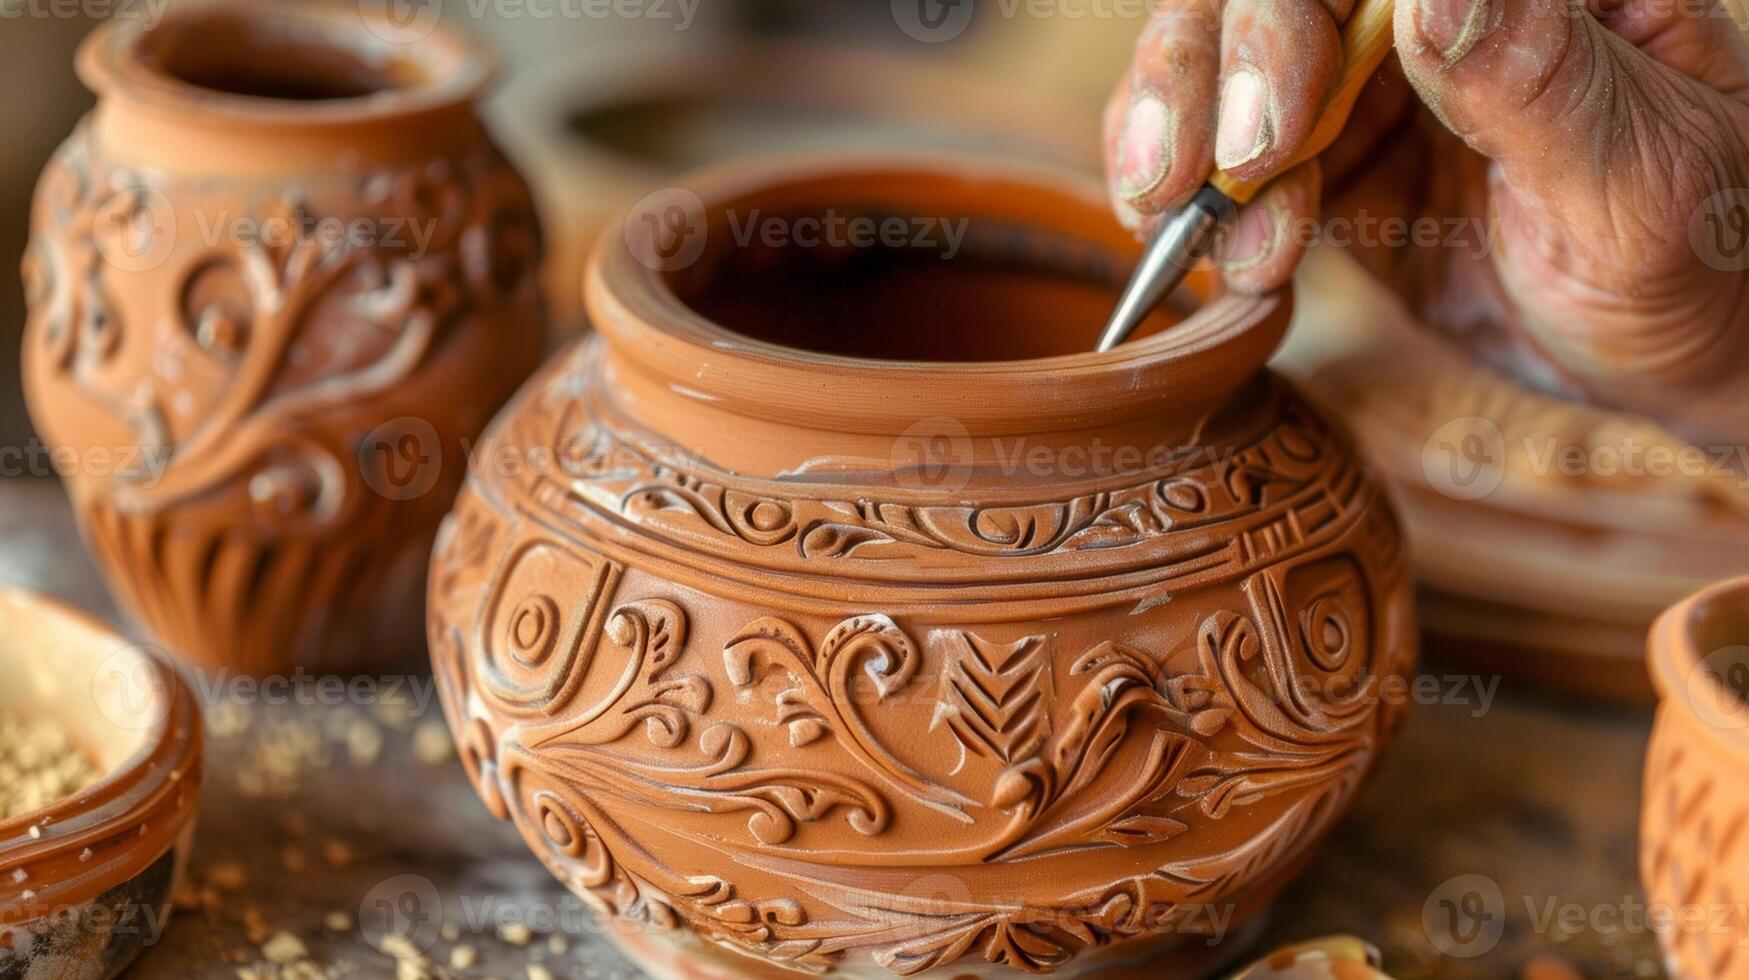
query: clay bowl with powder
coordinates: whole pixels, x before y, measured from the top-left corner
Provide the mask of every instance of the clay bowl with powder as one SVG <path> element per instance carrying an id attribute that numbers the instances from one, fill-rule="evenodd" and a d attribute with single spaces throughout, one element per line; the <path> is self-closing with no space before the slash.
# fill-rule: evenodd
<path id="1" fill-rule="evenodd" d="M 0 732 L 8 741 L 0 747 L 0 977 L 113 977 L 160 937 L 170 909 L 170 896 L 188 855 L 202 774 L 200 716 L 192 693 L 164 660 L 83 614 L 28 592 L 0 589 Z"/>
<path id="2" fill-rule="evenodd" d="M 1343 439 L 1263 365 L 1288 322 L 1290 297 L 1224 295 L 1206 273 L 1136 341 L 1108 354 L 1088 353 L 1137 251 L 1092 181 L 985 159 L 937 155 L 751 163 L 685 182 L 683 191 L 603 237 L 587 275 L 588 310 L 598 333 L 549 362 L 495 421 L 432 558 L 429 637 L 449 718 L 476 789 L 566 884 L 602 911 L 634 923 L 610 933 L 656 976 L 1003 976 L 1119 970 L 1194 977 L 1239 953 L 1262 912 L 1349 804 L 1399 717 L 1379 688 L 1410 670 L 1416 646 L 1398 524 Z"/>
<path id="3" fill-rule="evenodd" d="M 1712 586 L 1673 606 L 1658 619 L 1649 638 L 1651 674 L 1660 699 L 1646 765 L 1642 806 L 1640 868 L 1649 902 L 1679 916 L 1659 937 L 1672 975 L 1732 980 L 1749 977 L 1749 927 L 1735 914 L 1722 921 L 1712 912 L 1741 909 L 1749 900 L 1749 842 L 1741 831 L 1749 812 L 1749 578 L 1738 578 Z M 1687 910 L 1698 907 L 1708 912 L 1698 923 Z"/>

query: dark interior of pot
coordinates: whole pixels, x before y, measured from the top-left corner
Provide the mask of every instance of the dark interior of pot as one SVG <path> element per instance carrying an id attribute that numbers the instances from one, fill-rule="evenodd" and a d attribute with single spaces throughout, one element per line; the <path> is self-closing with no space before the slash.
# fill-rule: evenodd
<path id="1" fill-rule="evenodd" d="M 221 94 L 286 101 L 313 102 L 361 98 L 414 85 L 426 80 L 420 67 L 403 60 L 382 58 L 369 51 L 368 38 L 354 38 L 263 12 L 235 12 L 213 11 L 175 21 L 149 32 L 141 42 L 140 56 L 162 74 L 189 85 Z"/>
<path id="2" fill-rule="evenodd" d="M 1749 584 L 1738 588 L 1721 590 L 1694 605 L 1688 626 L 1692 647 L 1704 670 L 1719 684 L 1725 694 L 1740 703 L 1749 703 Z"/>
<path id="3" fill-rule="evenodd" d="M 705 256 L 669 279 L 679 298 L 707 320 L 754 339 L 810 352 L 869 359 L 936 362 L 1014 361 L 1092 352 L 1135 260 L 1089 238 L 999 217 L 916 213 L 850 199 L 838 206 L 774 209 L 750 201 L 712 214 Z M 1140 340 L 1182 321 L 1198 300 L 1183 292 L 1134 335 Z M 1094 213 L 1088 220 L 1111 221 Z"/>

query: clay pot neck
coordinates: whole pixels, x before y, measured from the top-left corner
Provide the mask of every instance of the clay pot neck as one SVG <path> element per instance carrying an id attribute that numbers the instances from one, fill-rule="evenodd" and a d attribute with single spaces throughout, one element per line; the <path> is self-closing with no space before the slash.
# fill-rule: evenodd
<path id="1" fill-rule="evenodd" d="M 1667 708 L 1697 719 L 1706 731 L 1720 738 L 1738 752 L 1749 752 L 1749 577 L 1718 583 L 1671 608 L 1655 623 L 1650 640 L 1652 675 Z"/>
<path id="2" fill-rule="evenodd" d="M 1283 334 L 1290 306 L 1287 294 L 1247 297 L 1222 294 L 1214 276 L 1198 271 L 1172 313 L 1160 313 L 1141 339 L 1102 355 L 1091 349 L 1140 247 L 1113 219 L 1098 187 L 1080 177 L 961 156 L 879 160 L 831 158 L 729 170 L 652 197 L 605 236 L 587 276 L 586 298 L 593 321 L 608 345 L 607 370 L 641 415 L 710 412 L 842 434 L 898 436 L 927 419 L 945 419 L 971 436 L 1091 431 L 1177 419 L 1187 426 L 1224 402 L 1261 368 Z"/>
<path id="3" fill-rule="evenodd" d="M 299 147 L 332 142 L 350 142 L 362 156 L 397 144 L 422 153 L 434 139 L 453 139 L 454 121 L 472 119 L 473 105 L 496 74 L 496 65 L 488 50 L 463 35 L 431 24 L 397 22 L 371 4 L 249 3 L 199 3 L 173 8 L 159 21 L 115 19 L 94 32 L 80 48 L 79 75 L 100 98 L 96 124 L 117 144 L 144 148 L 148 166 L 157 146 L 181 160 L 222 154 L 215 168 L 231 172 L 256 166 L 250 155 L 303 157 Z"/>

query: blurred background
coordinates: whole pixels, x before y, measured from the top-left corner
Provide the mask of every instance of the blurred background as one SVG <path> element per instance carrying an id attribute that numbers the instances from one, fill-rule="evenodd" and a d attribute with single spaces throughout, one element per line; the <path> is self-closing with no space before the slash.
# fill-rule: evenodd
<path id="1" fill-rule="evenodd" d="M 972 146 L 1097 170 L 1099 112 L 1112 83 L 1124 69 L 1147 7 L 1143 0 L 1064 0 L 1039 17 L 1031 0 L 495 0 L 385 0 L 418 17 L 432 11 L 493 41 L 503 59 L 502 80 L 488 107 L 495 130 L 535 185 L 542 203 L 552 259 L 547 278 L 558 338 L 577 329 L 577 269 L 600 224 L 673 175 L 730 156 L 850 143 Z M 0 446 L 24 446 L 32 438 L 19 387 L 18 353 L 26 309 L 18 270 L 26 242 L 31 193 L 43 164 L 94 101 L 73 74 L 77 42 L 103 17 L 154 17 L 168 0 L 0 0 L 0 128 L 5 134 L 0 175 Z"/>

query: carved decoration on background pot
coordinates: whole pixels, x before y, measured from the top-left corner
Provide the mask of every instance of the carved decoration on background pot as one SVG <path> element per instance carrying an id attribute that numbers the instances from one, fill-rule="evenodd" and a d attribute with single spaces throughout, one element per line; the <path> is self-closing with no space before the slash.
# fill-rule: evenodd
<path id="1" fill-rule="evenodd" d="M 196 662 L 262 671 L 387 667 L 419 655 L 420 585 L 431 538 L 465 471 L 464 447 L 533 367 L 539 346 L 538 231 L 528 191 L 481 127 L 473 105 L 494 70 L 484 52 L 443 29 L 415 40 L 353 4 L 179 6 L 160 22 L 114 21 L 85 42 L 78 66 L 100 103 L 58 153 L 39 184 L 26 274 L 32 307 L 24 364 L 32 417 L 49 442 L 75 462 L 66 479 L 84 534 L 123 604 L 167 644 Z"/>
<path id="2" fill-rule="evenodd" d="M 1342 440 L 1262 365 L 1288 322 L 1289 298 L 1215 295 L 1204 277 L 1197 312 L 1111 354 L 1087 354 L 1135 249 L 1096 189 L 1060 175 L 959 158 L 825 159 L 727 172 L 685 185 L 703 206 L 677 224 L 629 222 L 698 239 L 608 239 L 593 261 L 586 295 L 599 335 L 555 357 L 495 422 L 432 558 L 429 635 L 448 716 L 480 795 L 579 896 L 635 925 L 612 933 L 632 957 L 660 976 L 1078 974 L 1162 956 L 1149 970 L 1192 976 L 1232 958 L 1265 907 L 1346 808 L 1398 718 L 1385 689 L 1412 667 L 1415 640 L 1399 532 L 1387 505 Z M 905 224 L 904 244 L 812 247 L 738 239 L 731 227 L 755 212 L 799 231 L 823 218 Z M 920 232 L 946 224 L 963 232 L 951 254 Z"/>
<path id="3" fill-rule="evenodd" d="M 1649 644 L 1652 677 L 1660 700 L 1646 762 L 1641 828 L 1640 869 L 1650 904 L 1671 916 L 1671 928 L 1658 934 L 1671 976 L 1717 980 L 1749 979 L 1749 928 L 1739 912 L 1749 900 L 1749 880 L 1743 872 L 1749 844 L 1741 833 L 1749 814 L 1749 577 L 1713 585 L 1669 609 L 1654 625 Z"/>

